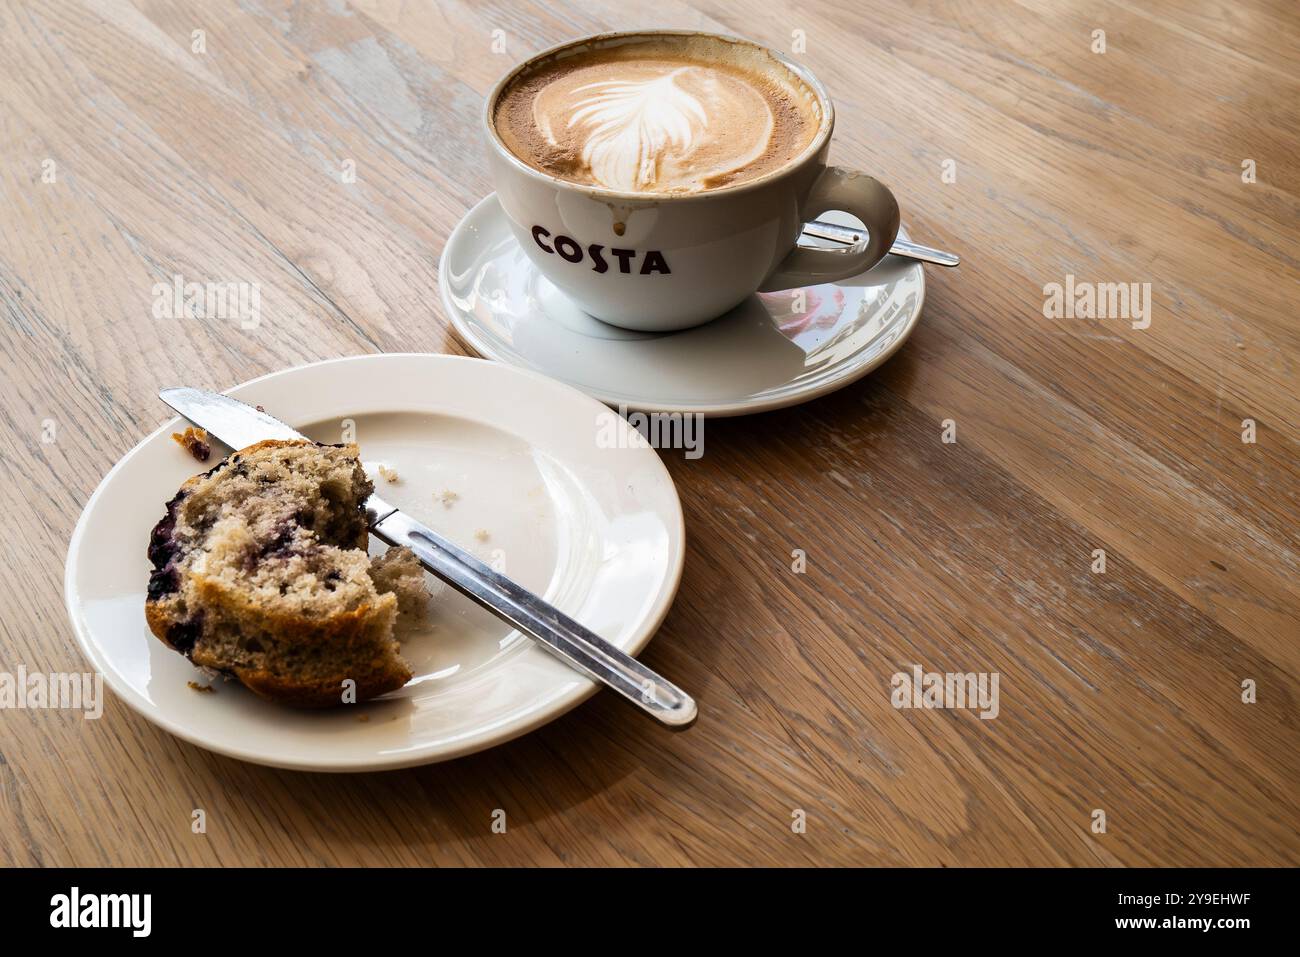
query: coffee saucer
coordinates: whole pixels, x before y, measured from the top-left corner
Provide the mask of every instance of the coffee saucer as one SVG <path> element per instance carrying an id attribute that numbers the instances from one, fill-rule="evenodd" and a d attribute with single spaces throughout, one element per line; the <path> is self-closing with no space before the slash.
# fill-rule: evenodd
<path id="1" fill-rule="evenodd" d="M 635 332 L 604 324 L 582 311 L 539 273 L 515 240 L 494 193 L 475 206 L 451 233 L 441 258 L 439 277 L 443 304 L 459 336 L 483 357 L 537 372 L 573 386 L 611 406 L 640 411 L 740 415 L 795 405 L 839 389 L 878 367 L 901 346 L 918 322 L 926 290 L 922 264 L 890 255 L 868 273 L 843 281 L 755 295 L 728 313 L 704 325 L 674 333 Z M 829 212 L 818 218 L 853 227 L 853 220 Z"/>

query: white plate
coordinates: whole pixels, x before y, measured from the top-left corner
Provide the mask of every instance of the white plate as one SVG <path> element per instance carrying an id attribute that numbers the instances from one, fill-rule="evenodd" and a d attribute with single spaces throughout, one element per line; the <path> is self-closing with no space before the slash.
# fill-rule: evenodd
<path id="1" fill-rule="evenodd" d="M 925 295 L 924 270 L 917 262 L 889 256 L 872 270 L 850 280 L 754 296 L 721 318 L 689 330 L 665 334 L 633 332 L 602 323 L 580 310 L 536 270 L 515 241 L 494 193 L 469 212 L 449 237 L 439 266 L 440 291 L 446 312 L 460 336 L 482 356 L 563 380 L 611 406 L 634 410 L 729 415 L 752 413 L 802 403 L 845 386 L 879 366 L 898 349 L 918 322 Z M 851 226 L 860 225 L 842 214 L 828 213 L 821 219 Z M 815 240 L 812 245 L 835 245 Z"/>
<path id="2" fill-rule="evenodd" d="M 383 497 L 474 552 L 632 655 L 644 648 L 668 611 L 679 582 L 684 556 L 684 522 L 675 487 L 658 457 L 624 421 L 578 391 L 538 375 L 475 359 L 435 355 L 376 355 L 330 361 L 279 372 L 236 387 L 228 394 L 258 405 L 319 441 L 341 442 L 350 419 L 369 470 L 381 463 L 397 470 L 397 483 L 374 478 Z M 379 700 L 329 711 L 301 712 L 263 702 L 234 682 L 215 681 L 215 693 L 196 693 L 187 682 L 210 683 L 192 664 L 150 635 L 142 611 L 149 568 L 145 555 L 149 533 L 181 482 L 200 468 L 170 437 L 179 418 L 147 437 L 115 466 L 90 499 L 71 540 L 66 573 L 66 603 L 80 645 L 115 693 L 146 718 L 187 741 L 236 758 L 285 768 L 337 771 L 378 770 L 434 762 L 481 750 L 534 729 L 586 699 L 597 686 L 431 576 L 435 595 L 426 625 L 403 640 L 403 653 L 416 675 L 407 686 Z"/>

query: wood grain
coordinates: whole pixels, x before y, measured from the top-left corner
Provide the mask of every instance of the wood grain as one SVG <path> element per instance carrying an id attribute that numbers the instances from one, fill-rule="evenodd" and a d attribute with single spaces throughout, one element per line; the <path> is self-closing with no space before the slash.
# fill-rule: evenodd
<path id="1" fill-rule="evenodd" d="M 85 667 L 62 609 L 62 573 L 68 538 L 89 494 L 114 461 L 165 418 L 155 388 L 178 382 L 222 389 L 259 374 L 321 358 L 382 351 L 462 352 L 436 302 L 436 263 L 452 226 L 488 190 L 477 119 L 482 95 L 511 63 L 571 35 L 656 24 L 744 34 L 799 57 L 826 82 L 839 107 L 833 159 L 874 172 L 895 188 L 913 236 L 962 253 L 960 270 L 932 271 L 923 323 L 902 353 L 869 379 L 802 408 L 708 424 L 704 458 L 664 452 L 687 512 L 689 551 L 681 593 L 645 659 L 699 696 L 703 717 L 688 734 L 660 734 L 607 694 L 513 744 L 440 767 L 349 777 L 278 772 L 221 758 L 173 739 L 110 698 L 100 722 L 62 711 L 0 711 L 0 862 L 7 865 L 1300 864 L 1300 455 L 1300 230 L 1300 14 L 1292 0 L 1229 2 L 748 2 L 249 2 L 57 0 L 0 5 L 0 495 L 0 671 L 78 671 Z M 151 287 L 175 275 L 261 284 L 261 324 L 152 319 Z M 891 707 L 889 676 L 911 668 L 1001 675 L 1000 715 Z M 1043 318 L 1045 284 L 1079 281 L 1151 283 L 1151 322 Z M 191 834 L 193 808 L 207 810 L 208 833 Z M 506 834 L 490 829 L 496 808 L 507 812 Z"/>

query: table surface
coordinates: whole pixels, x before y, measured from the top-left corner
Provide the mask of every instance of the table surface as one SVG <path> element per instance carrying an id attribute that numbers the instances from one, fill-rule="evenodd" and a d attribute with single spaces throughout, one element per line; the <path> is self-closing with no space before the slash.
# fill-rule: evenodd
<path id="1" fill-rule="evenodd" d="M 511 63 L 562 38 L 656 24 L 744 34 L 791 54 L 821 76 L 839 105 L 832 161 L 873 171 L 895 189 L 914 237 L 962 253 L 959 270 L 931 270 L 924 316 L 911 341 L 880 371 L 828 398 L 777 413 L 709 422 L 703 459 L 663 452 L 685 508 L 689 545 L 680 595 L 644 659 L 698 695 L 702 717 L 689 733 L 663 733 L 606 692 L 536 733 L 484 754 L 418 770 L 349 776 L 290 773 L 238 763 L 175 740 L 110 698 L 99 722 L 61 711 L 0 712 L 0 864 L 760 864 L 1299 864 L 1300 469 L 1297 306 L 1300 276 L 1300 13 L 1292 0 L 1250 2 L 738 2 L 427 2 L 56 2 L 0 4 L 0 376 L 4 397 L 0 436 L 0 672 L 84 670 L 62 603 L 63 562 L 76 518 L 105 471 L 167 417 L 154 391 L 177 381 L 220 390 L 269 371 L 328 357 L 387 351 L 464 352 L 437 303 L 435 266 L 451 228 L 489 190 L 478 123 L 482 95 Z M 261 325 L 152 319 L 151 287 L 175 274 L 261 282 Z M 893 708 L 889 676 L 919 664 L 928 671 L 998 673 L 1001 713 Z M 1150 320 L 1045 317 L 1049 283 L 1149 283 Z M 207 811 L 206 834 L 191 833 L 193 808 Z"/>

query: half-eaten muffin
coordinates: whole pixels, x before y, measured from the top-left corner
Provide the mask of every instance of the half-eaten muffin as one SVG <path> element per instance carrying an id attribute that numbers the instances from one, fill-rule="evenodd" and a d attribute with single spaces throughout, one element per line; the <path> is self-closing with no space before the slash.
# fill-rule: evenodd
<path id="1" fill-rule="evenodd" d="M 393 633 L 398 614 L 416 613 L 427 600 L 422 567 L 409 549 L 395 548 L 375 560 L 367 555 L 368 527 L 363 505 L 373 488 L 360 463 L 357 446 L 269 440 L 232 454 L 211 470 L 188 480 L 166 506 L 166 514 L 153 530 L 147 554 L 153 566 L 146 601 L 146 617 L 153 634 L 194 663 L 232 676 L 264 699 L 304 707 L 323 707 L 365 700 L 402 687 L 412 676 Z"/>

